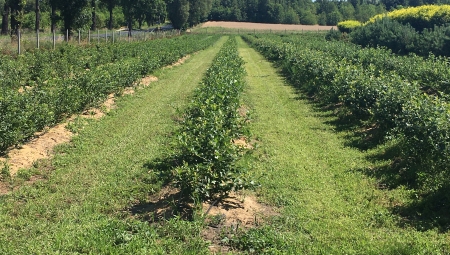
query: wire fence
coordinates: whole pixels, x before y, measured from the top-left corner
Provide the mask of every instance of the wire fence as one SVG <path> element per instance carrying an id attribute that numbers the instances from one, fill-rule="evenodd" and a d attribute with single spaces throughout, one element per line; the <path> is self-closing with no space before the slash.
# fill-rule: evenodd
<path id="1" fill-rule="evenodd" d="M 112 43 L 125 41 L 129 42 L 151 40 L 161 38 L 170 37 L 181 34 L 181 30 L 134 30 L 130 32 L 126 30 L 105 30 L 87 31 L 74 31 L 71 35 L 67 29 L 65 33 L 58 32 L 48 33 L 43 33 L 38 31 L 25 33 L 18 31 L 17 35 L 9 36 L 0 36 L 0 50 L 5 54 L 21 54 L 27 51 L 32 51 L 38 49 L 54 49 L 59 45 L 63 43 L 78 44 Z"/>

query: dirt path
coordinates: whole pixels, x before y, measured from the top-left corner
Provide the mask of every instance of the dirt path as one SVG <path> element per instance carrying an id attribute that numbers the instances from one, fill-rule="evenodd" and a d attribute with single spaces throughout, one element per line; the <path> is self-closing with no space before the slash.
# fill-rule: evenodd
<path id="1" fill-rule="evenodd" d="M 308 25 L 301 25 L 279 24 L 256 23 L 242 22 L 237 22 L 215 21 L 209 21 L 201 25 L 202 28 L 213 27 L 218 27 L 238 29 L 257 30 L 266 30 L 283 31 L 287 30 L 288 31 L 320 31 L 318 30 L 328 31 L 332 28 L 337 29 L 337 26 L 330 26 Z"/>

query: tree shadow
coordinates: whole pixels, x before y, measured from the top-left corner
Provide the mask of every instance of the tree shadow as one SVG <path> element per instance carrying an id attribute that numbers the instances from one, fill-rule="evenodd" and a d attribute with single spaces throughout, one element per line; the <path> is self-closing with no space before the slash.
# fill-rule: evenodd
<path id="1" fill-rule="evenodd" d="M 184 220 L 192 221 L 194 211 L 192 202 L 178 188 L 171 186 L 172 178 L 172 170 L 182 165 L 183 163 L 183 157 L 174 155 L 176 156 L 170 156 L 163 158 L 157 158 L 144 164 L 144 167 L 155 174 L 162 183 L 162 187 L 160 191 L 153 195 L 150 195 L 147 201 L 136 204 L 127 210 L 131 213 L 130 214 L 144 221 L 155 223 L 177 217 Z"/>
<path id="2" fill-rule="evenodd" d="M 410 204 L 393 207 L 391 211 L 396 214 L 400 215 L 402 219 L 400 223 L 401 227 L 413 227 L 419 231 L 425 231 L 433 229 L 437 229 L 440 233 L 444 233 L 450 231 L 450 186 L 448 185 L 437 190 L 424 195 L 419 199 L 413 198 Z"/>
<path id="3" fill-rule="evenodd" d="M 327 118 L 331 119 L 323 122 L 326 124 L 332 126 L 336 132 L 348 132 L 345 136 L 346 142 L 343 144 L 348 147 L 356 148 L 362 151 L 372 149 L 383 143 L 385 140 L 384 138 L 386 134 L 379 126 L 369 120 L 369 116 L 356 116 L 346 109 L 346 107 L 341 103 L 326 103 L 318 99 L 314 91 L 309 91 L 303 87 L 314 87 L 309 85 L 303 86 L 304 82 L 291 78 L 290 73 L 283 69 L 283 65 L 276 65 L 279 75 L 285 78 L 285 84 L 295 89 L 296 96 L 295 99 L 304 101 L 311 106 L 318 117 Z"/>
<path id="4" fill-rule="evenodd" d="M 164 186 L 161 191 L 150 199 L 150 202 L 143 202 L 132 206 L 129 210 L 132 216 L 136 216 L 140 219 L 147 222 L 155 223 L 171 219 L 172 218 L 178 217 L 183 220 L 192 221 L 194 217 L 194 209 L 190 201 L 186 201 L 180 191 L 173 187 L 169 186 Z"/>
<path id="5" fill-rule="evenodd" d="M 419 173 L 427 171 L 423 171 L 426 166 L 418 164 L 412 159 L 406 158 L 401 152 L 401 147 L 397 143 L 376 154 L 367 156 L 367 160 L 378 166 L 367 168 L 362 168 L 358 170 L 364 174 L 377 180 L 379 189 L 395 189 L 402 186 L 414 191 L 409 203 L 394 206 L 389 208 L 392 214 L 400 216 L 402 219 L 399 223 L 400 226 L 405 228 L 412 227 L 420 231 L 426 231 L 432 229 L 437 229 L 441 232 L 446 232 L 450 230 L 450 184 L 428 193 L 423 192 L 419 178 Z M 317 114 L 320 117 L 330 118 L 323 123 L 333 127 L 336 132 L 346 132 L 344 145 L 364 151 L 372 149 L 386 142 L 386 128 L 378 126 L 366 116 L 355 116 L 346 110 L 344 105 L 340 104 L 325 104 L 316 97 L 316 91 L 313 85 L 305 84 L 302 80 L 294 79 L 281 63 L 277 63 L 273 66 L 278 69 L 278 73 L 285 78 L 286 85 L 294 88 L 296 93 L 296 100 L 302 100 L 308 103 Z M 382 165 L 378 165 L 383 161 L 388 162 Z"/>

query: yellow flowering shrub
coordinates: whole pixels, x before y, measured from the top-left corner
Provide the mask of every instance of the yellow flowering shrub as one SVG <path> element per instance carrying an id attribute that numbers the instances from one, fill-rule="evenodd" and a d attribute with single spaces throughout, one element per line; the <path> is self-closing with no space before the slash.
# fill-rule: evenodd
<path id="1" fill-rule="evenodd" d="M 450 5 L 422 5 L 424 6 L 406 8 L 392 11 L 386 14 L 380 14 L 373 17 L 365 24 L 372 23 L 381 18 L 386 17 L 404 24 L 408 23 L 415 28 L 421 30 L 425 28 L 433 28 L 435 25 L 440 26 L 447 23 L 450 23 Z"/>
<path id="2" fill-rule="evenodd" d="M 347 20 L 338 23 L 337 26 L 340 32 L 344 32 L 349 33 L 354 29 L 358 27 L 362 26 L 362 23 L 358 21 L 354 20 Z"/>

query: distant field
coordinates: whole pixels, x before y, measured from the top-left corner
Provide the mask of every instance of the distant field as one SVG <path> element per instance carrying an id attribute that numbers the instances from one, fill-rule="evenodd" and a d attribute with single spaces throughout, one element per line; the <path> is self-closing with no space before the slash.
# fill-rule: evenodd
<path id="1" fill-rule="evenodd" d="M 226 28 L 260 30 L 276 30 L 303 31 L 301 30 L 308 31 L 329 30 L 332 28 L 337 29 L 337 27 L 333 26 L 306 25 L 301 25 L 279 24 L 253 23 L 245 22 L 235 22 L 215 21 L 211 21 L 205 23 L 201 25 L 202 28 L 213 27 L 221 27 Z"/>

